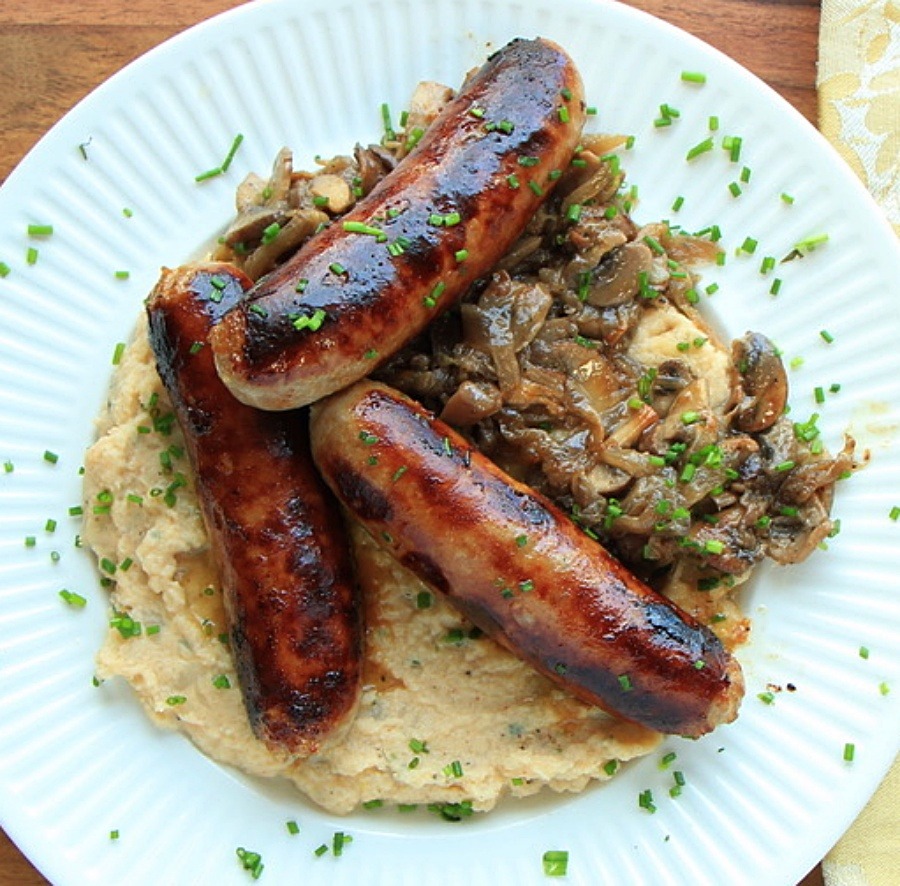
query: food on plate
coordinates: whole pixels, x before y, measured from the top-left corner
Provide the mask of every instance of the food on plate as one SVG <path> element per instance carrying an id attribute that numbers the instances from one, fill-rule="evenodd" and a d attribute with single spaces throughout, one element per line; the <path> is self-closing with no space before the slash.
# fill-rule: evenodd
<path id="1" fill-rule="evenodd" d="M 339 509 L 312 465 L 309 453 L 308 417 L 305 411 L 267 413 L 238 403 L 218 378 L 208 344 L 209 329 L 242 298 L 251 281 L 239 270 L 218 262 L 164 271 L 148 300 L 149 336 L 160 375 L 182 433 L 228 619 L 228 638 L 253 733 L 276 750 L 306 757 L 337 737 L 353 718 L 360 694 L 362 639 L 360 604 Z"/>
<path id="2" fill-rule="evenodd" d="M 528 153 L 499 179 L 500 201 L 527 189 L 534 198 L 528 219 L 519 203 L 510 209 L 519 233 L 475 275 L 474 251 L 448 205 L 433 210 L 442 223 L 425 224 L 440 281 L 465 280 L 452 299 L 419 290 L 401 336 L 382 341 L 380 324 L 353 326 L 351 349 L 342 351 L 325 309 L 301 277 L 281 307 L 297 347 L 334 349 L 365 375 L 402 392 L 454 428 L 437 452 L 423 452 L 386 474 L 398 454 L 382 452 L 364 428 L 320 451 L 320 461 L 352 448 L 399 494 L 429 459 L 465 478 L 463 452 L 490 479 L 505 471 L 508 489 L 531 489 L 552 524 L 510 533 L 510 556 L 550 576 L 560 552 L 536 557 L 552 537 L 579 551 L 599 540 L 633 575 L 618 571 L 598 549 L 594 555 L 640 598 L 636 610 L 665 612 L 661 634 L 676 626 L 682 640 L 697 644 L 690 677 L 709 695 L 690 708 L 677 686 L 653 729 L 608 713 L 523 661 L 485 633 L 484 608 L 469 617 L 406 568 L 351 516 L 346 525 L 362 599 L 365 639 L 359 705 L 344 733 L 305 758 L 254 736 L 241 696 L 219 566 L 202 515 L 202 478 L 190 466 L 191 418 L 186 416 L 187 442 L 162 382 L 143 319 L 113 378 L 110 397 L 84 465 L 88 508 L 84 534 L 111 588 L 111 628 L 98 657 L 98 677 L 124 676 L 156 722 L 183 731 L 209 756 L 255 775 L 282 775 L 333 813 L 369 804 L 430 804 L 447 817 L 492 808 L 502 796 L 580 790 L 658 745 L 662 728 L 696 734 L 733 716 L 741 680 L 730 654 L 750 630 L 734 593 L 763 557 L 795 563 L 814 550 L 833 527 L 828 514 L 835 481 L 853 468 L 852 445 L 832 458 L 823 448 L 814 419 L 793 422 L 785 414 L 787 383 L 777 349 L 756 332 L 728 347 L 701 316 L 693 267 L 718 255 L 716 244 L 665 224 L 636 225 L 618 154 L 625 139 L 583 134 L 546 173 L 553 191 L 531 176 L 548 155 Z M 320 244 L 379 250 L 384 262 L 413 260 L 412 239 L 379 241 L 379 231 L 406 215 L 390 213 L 376 231 L 366 211 L 368 197 L 393 193 L 392 174 L 414 192 L 410 169 L 416 156 L 435 159 L 427 130 L 448 104 L 483 150 L 486 134 L 502 144 L 520 125 L 467 98 L 466 114 L 446 86 L 422 84 L 401 127 L 349 155 L 321 161 L 316 172 L 294 171 L 290 150 L 279 152 L 270 179 L 250 175 L 238 189 L 237 212 L 212 257 L 235 269 L 222 276 L 258 294 Z M 280 332 L 268 339 L 266 308 L 253 296 L 227 315 L 266 353 L 283 352 Z M 612 661 L 605 672 L 591 659 L 584 671 L 614 676 L 618 702 L 653 672 Z M 523 574 L 515 587 L 497 587 L 498 598 L 533 614 L 539 580 Z M 556 97 L 556 122 L 581 125 L 579 90 L 563 84 Z M 263 383 L 267 405 L 283 410 L 295 396 Z M 247 381 L 219 354 L 218 369 L 237 388 Z M 503 529 L 481 528 L 482 563 Z M 202 268 L 188 266 L 160 286 L 202 278 Z M 653 610 L 645 585 L 674 602 Z M 422 528 L 443 532 L 435 516 L 422 511 Z M 451 167 L 425 164 L 425 179 Z M 315 400 L 325 391 L 316 379 L 307 396 Z M 657 639 L 637 630 L 644 650 Z M 288 352 L 281 366 L 304 365 Z M 199 346 L 207 368 L 213 348 Z M 249 418 L 257 407 L 234 403 Z M 503 234 L 498 220 L 486 239 Z"/>
<path id="3" fill-rule="evenodd" d="M 313 406 L 311 428 L 313 458 L 324 478 L 351 514 L 398 560 L 432 588 L 445 596 L 480 629 L 580 699 L 658 731 L 696 737 L 734 719 L 744 690 L 741 670 L 714 633 L 637 579 L 548 500 L 509 477 L 458 434 L 408 398 L 381 383 L 361 381 Z"/>
<path id="4" fill-rule="evenodd" d="M 221 376 L 239 400 L 266 409 L 284 409 L 305 405 L 364 376 L 413 337 L 459 297 L 504 254 L 552 188 L 560 170 L 567 165 L 580 137 L 585 113 L 581 80 L 571 60 L 555 43 L 539 40 L 515 40 L 490 57 L 444 107 L 413 149 L 370 193 L 258 284 L 243 304 L 226 316 L 210 336 Z M 316 316 L 316 335 L 309 335 L 309 321 Z"/>

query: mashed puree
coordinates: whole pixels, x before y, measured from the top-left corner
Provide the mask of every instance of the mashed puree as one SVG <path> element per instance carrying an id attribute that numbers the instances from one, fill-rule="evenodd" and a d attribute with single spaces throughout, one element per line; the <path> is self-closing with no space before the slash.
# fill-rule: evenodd
<path id="1" fill-rule="evenodd" d="M 107 404 L 98 421 L 98 439 L 85 455 L 85 537 L 110 585 L 111 627 L 97 657 L 97 677 L 126 679 L 155 723 L 184 733 L 209 757 L 255 776 L 286 778 L 328 812 L 346 813 L 370 800 L 399 804 L 471 802 L 473 810 L 488 811 L 505 795 L 526 796 L 546 787 L 559 792 L 583 790 L 592 780 L 607 779 L 606 763 L 647 754 L 657 746 L 661 736 L 642 727 L 620 721 L 569 696 L 472 627 L 458 613 L 384 553 L 356 526 L 350 532 L 366 603 L 366 658 L 362 699 L 355 721 L 339 740 L 314 757 L 300 761 L 274 753 L 252 736 L 229 649 L 221 595 L 179 430 L 158 377 L 142 320 L 114 375 Z M 99 500 L 110 505 L 97 515 L 92 507 Z"/>

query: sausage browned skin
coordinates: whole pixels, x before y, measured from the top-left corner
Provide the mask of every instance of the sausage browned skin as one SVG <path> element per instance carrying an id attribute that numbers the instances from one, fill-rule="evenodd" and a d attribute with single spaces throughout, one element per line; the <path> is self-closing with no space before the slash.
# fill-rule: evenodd
<path id="1" fill-rule="evenodd" d="M 432 587 L 444 593 L 475 624 L 521 658 L 583 700 L 661 732 L 697 736 L 735 718 L 744 685 L 740 668 L 712 632 L 634 577 L 545 498 L 512 479 L 447 426 L 397 391 L 365 380 L 313 406 L 311 424 L 313 457 L 326 480 L 348 509 L 396 558 Z"/>
<path id="2" fill-rule="evenodd" d="M 221 578 L 235 663 L 250 721 L 256 735 L 274 749 L 302 757 L 314 752 L 351 720 L 359 697 L 362 650 L 360 608 L 337 504 L 315 470 L 309 453 L 308 410 L 280 413 L 262 412 L 237 402 L 219 380 L 207 342 L 209 330 L 242 295 L 251 281 L 227 264 L 209 264 L 164 271 L 148 302 L 150 336 L 160 375 L 171 398 L 195 472 L 200 503 Z"/>
<path id="3" fill-rule="evenodd" d="M 551 189 L 560 170 L 570 163 L 586 116 L 579 73 L 563 50 L 546 40 L 516 40 L 492 56 L 430 126 L 415 149 L 352 211 L 312 238 L 290 260 L 257 283 L 244 302 L 226 316 L 211 336 L 220 377 L 240 400 L 263 409 L 280 410 L 308 404 L 363 377 L 410 340 L 460 296 L 475 279 L 487 273 L 512 244 Z"/>

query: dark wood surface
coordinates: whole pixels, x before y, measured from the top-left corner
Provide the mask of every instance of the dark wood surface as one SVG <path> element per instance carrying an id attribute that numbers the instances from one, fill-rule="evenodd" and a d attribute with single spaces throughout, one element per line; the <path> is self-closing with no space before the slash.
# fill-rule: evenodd
<path id="1" fill-rule="evenodd" d="M 130 61 L 176 33 L 219 12 L 241 5 L 233 0 L 181 0 L 177 3 L 161 3 L 155 0 L 1 0 L 0 5 L 0 183 L 50 126 L 90 91 Z M 812 122 L 816 123 L 817 103 L 815 84 L 820 3 L 816 0 L 631 0 L 627 3 L 677 25 L 726 53 L 770 84 Z M 46 882 L 0 830 L 0 886 L 35 886 Z M 803 886 L 817 886 L 823 882 L 818 867 L 803 882 Z"/>

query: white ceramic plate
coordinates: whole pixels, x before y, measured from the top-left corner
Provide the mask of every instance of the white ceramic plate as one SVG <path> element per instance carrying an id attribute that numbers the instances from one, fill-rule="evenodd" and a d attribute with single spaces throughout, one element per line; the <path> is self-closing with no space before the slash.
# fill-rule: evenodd
<path id="1" fill-rule="evenodd" d="M 900 501 L 897 405 L 900 401 L 900 313 L 896 305 L 898 244 L 861 187 L 811 127 L 767 88 L 732 62 L 679 31 L 619 4 L 584 0 L 460 0 L 426 4 L 407 0 L 277 0 L 245 6 L 183 34 L 122 71 L 64 118 L 21 164 L 0 192 L 0 256 L 13 270 L 0 284 L 0 461 L 15 468 L 0 472 L 0 812 L 4 828 L 55 883 L 245 883 L 236 847 L 262 853 L 265 881 L 339 884 L 544 883 L 542 852 L 567 849 L 570 883 L 794 883 L 822 856 L 857 814 L 896 754 L 900 732 L 899 526 L 888 514 Z M 802 568 L 764 568 L 745 597 L 756 631 L 741 655 L 750 686 L 739 722 L 699 742 L 670 741 L 688 783 L 677 801 L 667 796 L 672 774 L 658 769 L 659 754 L 630 767 L 610 784 L 575 797 L 543 797 L 455 825 L 381 810 L 339 819 L 323 814 L 281 785 L 248 779 L 204 759 L 185 739 L 150 727 L 124 686 L 92 686 L 92 659 L 105 628 L 106 602 L 87 554 L 72 547 L 79 525 L 67 509 L 80 501 L 78 468 L 108 381 L 114 345 L 126 339 L 161 264 L 183 261 L 212 237 L 230 214 L 234 186 L 247 171 L 266 171 L 278 147 L 290 144 L 303 164 L 380 136 L 380 103 L 399 111 L 419 78 L 458 84 L 464 72 L 513 36 L 542 34 L 562 42 L 577 60 L 598 113 L 594 127 L 637 136 L 625 164 L 640 189 L 639 220 L 671 217 L 692 231 L 718 222 L 729 250 L 729 264 L 706 277 L 721 288 L 705 305 L 729 335 L 766 331 L 794 361 L 792 407 L 801 418 L 816 410 L 833 447 L 849 428 L 872 453 L 871 466 L 841 488 L 835 507 L 844 531 Z M 707 136 L 710 115 L 720 117 L 719 133 L 743 137 L 742 159 L 735 165 L 720 147 L 688 163 L 685 152 Z M 822 231 L 831 238 L 824 247 L 763 277 L 762 256 L 784 257 L 797 241 Z M 246 136 L 228 175 L 197 185 L 193 176 L 219 163 L 238 131 Z M 313 855 L 337 830 L 354 837 L 342 857 Z M 88 597 L 86 609 L 72 611 L 57 596 L 64 587 Z M 672 127 L 654 128 L 660 102 L 681 111 Z M 727 190 L 745 164 L 753 173 L 738 199 Z M 53 223 L 56 232 L 44 241 L 26 236 L 31 223 Z M 768 685 L 788 685 L 771 706 L 756 698 Z M 658 812 L 639 809 L 638 794 L 653 790 Z M 705 72 L 705 86 L 681 82 L 684 69 Z M 748 236 L 759 240 L 755 256 L 733 254 Z M 24 261 L 29 245 L 40 249 L 35 266 Z M 852 764 L 842 759 L 847 742 L 857 749 Z M 777 298 L 768 291 L 776 275 L 784 281 Z M 815 404 L 814 388 L 824 387 L 826 403 Z M 679 194 L 685 202 L 676 216 L 669 207 Z M 299 821 L 301 833 L 288 834 L 288 819 Z"/>

